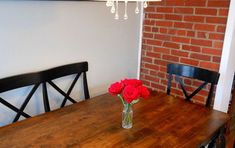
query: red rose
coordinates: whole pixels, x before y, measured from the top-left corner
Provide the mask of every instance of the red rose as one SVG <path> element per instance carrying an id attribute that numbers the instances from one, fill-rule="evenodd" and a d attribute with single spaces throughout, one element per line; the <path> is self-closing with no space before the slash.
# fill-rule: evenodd
<path id="1" fill-rule="evenodd" d="M 120 94 L 124 87 L 124 85 L 123 84 L 119 82 L 114 82 L 116 83 L 111 84 L 108 90 L 110 94 L 111 93 L 113 95 L 115 95 Z"/>
<path id="2" fill-rule="evenodd" d="M 122 93 L 124 99 L 127 103 L 131 103 L 132 101 L 137 99 L 139 97 L 139 93 L 138 89 L 131 85 L 129 85 L 125 87 L 123 91 L 123 95 Z"/>
<path id="3" fill-rule="evenodd" d="M 134 79 L 125 79 L 121 81 L 123 82 L 122 83 L 126 86 L 131 85 L 135 87 L 137 87 L 143 84 L 142 83 L 140 80 Z"/>
<path id="4" fill-rule="evenodd" d="M 150 93 L 148 89 L 144 86 L 139 86 L 138 89 L 140 97 L 145 98 L 143 99 L 147 99 L 149 97 Z"/>

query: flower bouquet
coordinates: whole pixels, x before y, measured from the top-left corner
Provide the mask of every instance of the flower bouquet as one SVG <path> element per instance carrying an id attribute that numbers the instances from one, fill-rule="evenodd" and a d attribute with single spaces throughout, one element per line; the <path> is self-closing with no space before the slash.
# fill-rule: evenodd
<path id="1" fill-rule="evenodd" d="M 133 116 L 132 105 L 136 103 L 141 99 L 139 98 L 147 99 L 149 95 L 150 94 L 148 89 L 144 86 L 143 85 L 141 81 L 136 79 L 125 79 L 118 82 L 116 82 L 110 85 L 109 90 L 108 88 L 109 93 L 113 95 L 117 95 L 120 99 L 124 107 L 122 114 L 122 127 L 128 129 L 132 127 L 133 121 L 132 122 Z"/>

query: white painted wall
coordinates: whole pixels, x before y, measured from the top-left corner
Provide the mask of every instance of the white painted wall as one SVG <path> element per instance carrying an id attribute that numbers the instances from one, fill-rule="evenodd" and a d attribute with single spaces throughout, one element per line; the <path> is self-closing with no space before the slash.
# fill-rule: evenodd
<path id="1" fill-rule="evenodd" d="M 110 14 L 109 9 L 105 7 L 105 2 L 81 2 L 51 1 L 0 1 L 0 78 L 25 73 L 47 69 L 55 66 L 82 61 L 89 61 L 88 82 L 91 96 L 98 95 L 107 92 L 107 88 L 110 83 L 128 77 L 137 77 L 139 34 L 139 24 L 140 20 L 139 15 L 133 14 L 134 10 L 135 4 L 128 4 L 129 19 L 126 21 L 121 20 L 117 21 L 113 19 L 114 15 Z M 27 87 L 0 94 L 1 97 L 14 104 L 21 105 L 24 97 L 29 92 L 31 87 Z M 30 102 L 30 107 L 26 107 L 26 112 L 33 115 L 43 112 L 41 91 L 41 87 L 37 92 Z M 15 113 L 0 104 L 0 126 L 7 124 L 11 121 Z M 55 108 L 61 101 L 61 96 L 51 89 L 52 95 L 52 108 Z M 67 89 L 72 80 L 71 77 L 67 77 L 62 80 L 56 81 L 66 89 Z M 71 94 L 77 99 L 79 95 L 76 91 Z"/>
<path id="2" fill-rule="evenodd" d="M 231 0 L 229 12 L 227 25 L 224 42 L 222 56 L 221 60 L 220 69 L 219 71 L 221 75 L 220 76 L 219 82 L 217 86 L 217 88 L 214 105 L 214 109 L 219 110 L 225 112 L 227 112 L 230 99 L 231 95 L 231 91 L 233 79 L 233 77 L 235 70 L 235 23 L 235 19 L 234 15 L 235 13 L 235 1 L 233 0 Z"/>

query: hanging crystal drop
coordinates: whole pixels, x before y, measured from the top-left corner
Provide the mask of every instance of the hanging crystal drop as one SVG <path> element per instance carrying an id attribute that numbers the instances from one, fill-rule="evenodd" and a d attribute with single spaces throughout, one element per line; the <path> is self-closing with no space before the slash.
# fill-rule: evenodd
<path id="1" fill-rule="evenodd" d="M 135 12 L 137 15 L 139 13 L 138 2 L 139 1 L 136 1 L 136 5 Z"/>
<path id="2" fill-rule="evenodd" d="M 114 4 L 114 0 L 110 0 L 110 6 L 113 6 Z"/>
<path id="3" fill-rule="evenodd" d="M 115 19 L 118 20 L 119 19 L 118 8 L 118 0 L 116 0 L 116 8 Z"/>
<path id="4" fill-rule="evenodd" d="M 109 4 L 109 0 L 107 0 L 106 5 L 108 8 Z"/>
<path id="5" fill-rule="evenodd" d="M 147 1 L 145 0 L 144 3 L 143 7 L 146 8 L 147 8 L 148 4 L 147 6 Z"/>
<path id="6" fill-rule="evenodd" d="M 106 5 L 108 7 L 112 6 L 111 5 L 111 0 L 107 0 Z"/>
<path id="7" fill-rule="evenodd" d="M 127 0 L 125 0 L 125 9 L 124 20 L 127 20 L 128 19 L 127 10 Z"/>
<path id="8" fill-rule="evenodd" d="M 115 6 L 114 2 L 111 2 L 112 7 L 111 8 L 111 13 L 115 13 Z"/>
<path id="9" fill-rule="evenodd" d="M 115 14 L 115 18 L 114 19 L 118 20 L 119 19 L 119 15 L 117 14 Z"/>

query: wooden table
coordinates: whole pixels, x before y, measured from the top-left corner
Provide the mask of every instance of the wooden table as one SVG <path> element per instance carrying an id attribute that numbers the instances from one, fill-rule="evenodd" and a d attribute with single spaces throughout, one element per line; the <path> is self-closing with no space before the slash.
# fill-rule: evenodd
<path id="1" fill-rule="evenodd" d="M 12 124 L 0 128 L 0 148 L 6 147 L 8 148 L 17 147 L 85 147 L 87 148 L 94 147 L 98 148 L 103 147 L 133 147 L 137 148 L 154 147 L 174 148 L 172 147 L 187 148 L 200 147 L 207 144 L 214 135 L 224 126 L 228 119 L 228 115 L 217 111 L 210 110 L 206 108 L 186 101 L 162 94 L 153 93 L 149 100 L 142 100 L 133 106 L 134 116 L 134 121 L 133 128 L 128 130 L 121 127 L 121 120 L 122 104 L 118 98 L 107 94 L 102 95 L 70 106 L 28 119 Z"/>

